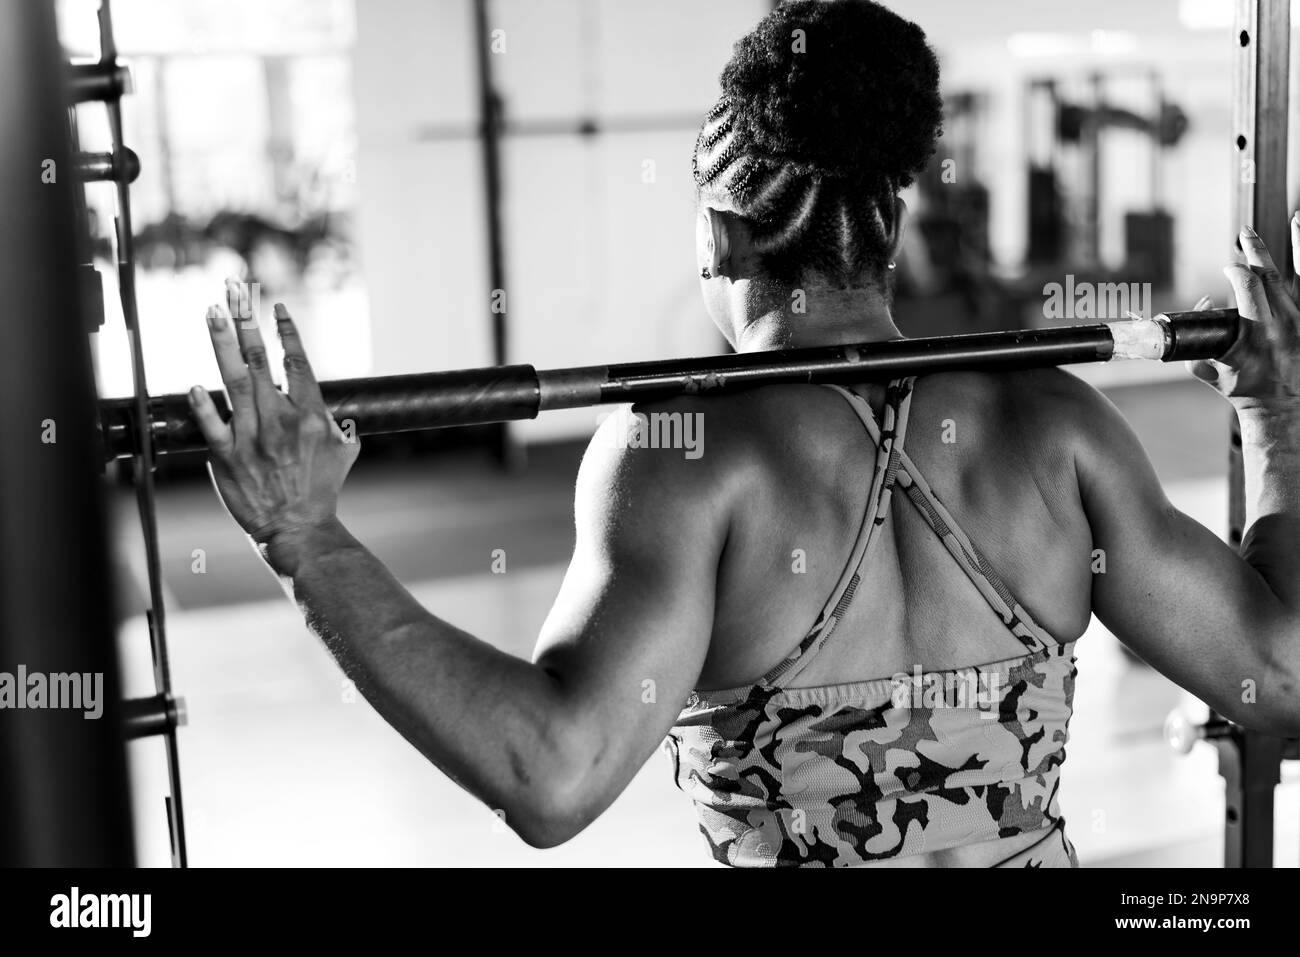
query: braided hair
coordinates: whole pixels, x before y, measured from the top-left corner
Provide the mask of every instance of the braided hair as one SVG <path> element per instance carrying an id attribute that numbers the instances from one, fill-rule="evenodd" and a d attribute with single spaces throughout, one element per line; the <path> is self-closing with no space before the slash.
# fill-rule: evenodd
<path id="1" fill-rule="evenodd" d="M 699 200 L 722 196 L 746 223 L 765 274 L 775 282 L 798 285 L 815 275 L 842 289 L 880 280 L 889 257 L 898 190 L 910 185 L 935 152 L 942 121 L 938 60 L 920 28 L 871 0 L 794 0 L 776 8 L 735 45 L 733 55 L 721 74 L 722 95 L 706 116 L 691 160 Z"/>

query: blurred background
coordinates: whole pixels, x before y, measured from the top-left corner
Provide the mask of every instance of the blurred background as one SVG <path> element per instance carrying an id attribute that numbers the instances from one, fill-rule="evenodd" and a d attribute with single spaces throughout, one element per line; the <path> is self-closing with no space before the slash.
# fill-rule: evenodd
<path id="1" fill-rule="evenodd" d="M 141 319 L 151 392 L 220 385 L 201 317 L 228 275 L 257 283 L 263 305 L 284 300 L 298 319 L 319 377 L 369 376 L 522 361 L 542 368 L 725 351 L 699 300 L 689 154 L 732 44 L 773 5 L 765 0 L 115 0 L 116 41 L 134 73 L 135 92 L 123 101 L 127 138 L 144 169 L 133 187 Z M 1053 312 L 1049 284 L 1119 284 L 1144 315 L 1229 294 L 1220 269 L 1233 253 L 1232 188 L 1242 163 L 1232 139 L 1233 5 L 1222 0 L 1095 0 L 1085 6 L 998 0 L 900 0 L 886 4 L 923 26 L 943 61 L 946 131 L 930 171 L 904 196 L 916 215 L 898 269 L 897 317 L 905 334 L 928 335 L 1087 322 L 1099 314 Z M 180 734 L 192 863 L 199 865 L 286 864 L 710 864 L 690 807 L 657 755 L 607 815 L 561 850 L 533 852 L 424 761 L 359 700 L 215 500 L 199 458 L 177 455 L 159 468 L 160 514 L 175 686 L 188 701 L 191 723 Z M 596 412 L 580 409 L 505 428 L 369 439 L 342 502 L 344 520 L 436 614 L 527 656 L 572 548 L 572 479 Z M 1084 865 L 1221 865 L 1223 786 L 1208 744 L 1179 757 L 1161 739 L 1167 712 L 1204 709 L 1130 656 L 1097 624 L 1079 645 L 1079 685 L 1061 802 Z M 1218 532 L 1226 527 L 1227 406 L 1176 367 L 1145 364 L 1083 370 L 1133 421 L 1175 503 Z M 141 553 L 126 469 L 114 483 L 117 564 L 128 694 L 150 690 Z M 109 316 L 93 340 L 101 395 L 128 395 L 131 369 L 110 266 L 113 195 L 108 184 L 89 187 Z M 161 746 L 148 740 L 130 745 L 142 863 L 168 862 Z M 96 0 L 58 0 L 60 35 L 71 56 L 92 56 L 97 48 Z M 1278 795 L 1278 865 L 1297 866 L 1300 788 L 1292 761 Z M 83 149 L 107 149 L 102 109 L 78 110 Z"/>

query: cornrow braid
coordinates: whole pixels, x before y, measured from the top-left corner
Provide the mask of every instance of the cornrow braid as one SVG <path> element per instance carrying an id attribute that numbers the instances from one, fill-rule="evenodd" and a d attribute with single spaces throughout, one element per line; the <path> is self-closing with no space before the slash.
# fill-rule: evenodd
<path id="1" fill-rule="evenodd" d="M 788 158 L 760 155 L 740 140 L 724 99 L 709 112 L 698 136 L 692 159 L 693 174 L 700 196 L 711 194 L 727 196 L 736 212 L 749 223 L 751 239 L 769 276 L 778 282 L 799 283 L 810 270 L 841 286 L 853 285 L 867 272 L 882 272 L 887 261 L 894 214 L 894 193 L 887 177 L 876 177 L 874 183 L 859 181 Z"/>
<path id="2" fill-rule="evenodd" d="M 768 277 L 787 283 L 802 283 L 810 272 L 844 288 L 879 276 L 886 266 L 895 224 L 896 193 L 912 183 L 934 153 L 942 119 L 938 63 L 920 28 L 872 0 L 786 0 L 739 41 L 721 77 L 722 94 L 705 118 L 693 150 L 692 169 L 699 197 L 721 196 L 746 222 Z"/>

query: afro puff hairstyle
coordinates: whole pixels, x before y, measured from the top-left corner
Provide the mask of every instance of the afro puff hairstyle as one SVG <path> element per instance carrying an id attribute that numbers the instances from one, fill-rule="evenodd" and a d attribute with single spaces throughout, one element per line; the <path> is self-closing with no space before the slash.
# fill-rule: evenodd
<path id="1" fill-rule="evenodd" d="M 911 184 L 935 152 L 942 122 L 938 60 L 920 28 L 872 0 L 794 0 L 776 8 L 735 45 L 733 55 L 721 74 L 722 94 L 700 131 L 692 163 L 700 195 L 716 191 L 729 195 L 751 227 L 751 235 L 771 279 L 799 283 L 810 270 L 845 288 L 885 268 L 897 191 Z"/>

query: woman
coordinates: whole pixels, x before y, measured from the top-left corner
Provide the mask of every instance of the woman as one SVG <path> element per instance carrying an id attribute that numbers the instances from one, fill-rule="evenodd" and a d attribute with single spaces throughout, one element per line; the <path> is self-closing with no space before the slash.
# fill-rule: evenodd
<path id="1" fill-rule="evenodd" d="M 1257 237 L 1242 233 L 1247 263 L 1226 269 L 1247 325 L 1225 360 L 1193 369 L 1231 400 L 1242 423 L 1250 523 L 1241 556 L 1169 504 L 1135 436 L 1112 404 L 1067 372 L 951 373 L 855 389 L 783 384 L 728 397 L 679 399 L 640 409 L 702 416 L 710 453 L 697 458 L 618 439 L 637 420 L 612 416 L 591 443 L 577 479 L 577 549 L 530 663 L 502 653 L 427 612 L 337 520 L 334 503 L 357 452 L 329 418 L 291 318 L 277 305 L 288 392 L 277 391 L 255 323 L 236 330 L 218 306 L 207 313 L 233 415 L 226 424 L 201 388 L 191 392 L 219 495 L 302 605 L 308 620 L 377 709 L 430 760 L 494 809 L 531 845 L 550 848 L 574 836 L 608 807 L 665 736 L 679 785 L 696 803 L 713 856 L 731 865 L 1075 866 L 1056 797 L 1073 691 L 1073 646 L 1093 615 L 1161 672 L 1243 725 L 1282 735 L 1300 730 L 1300 373 L 1293 367 L 1300 312 Z M 934 152 L 940 119 L 937 63 L 919 28 L 867 0 L 785 3 L 738 43 L 695 147 L 700 281 L 709 314 L 738 351 L 900 338 L 890 314 L 887 279 L 907 213 L 898 195 Z"/>

